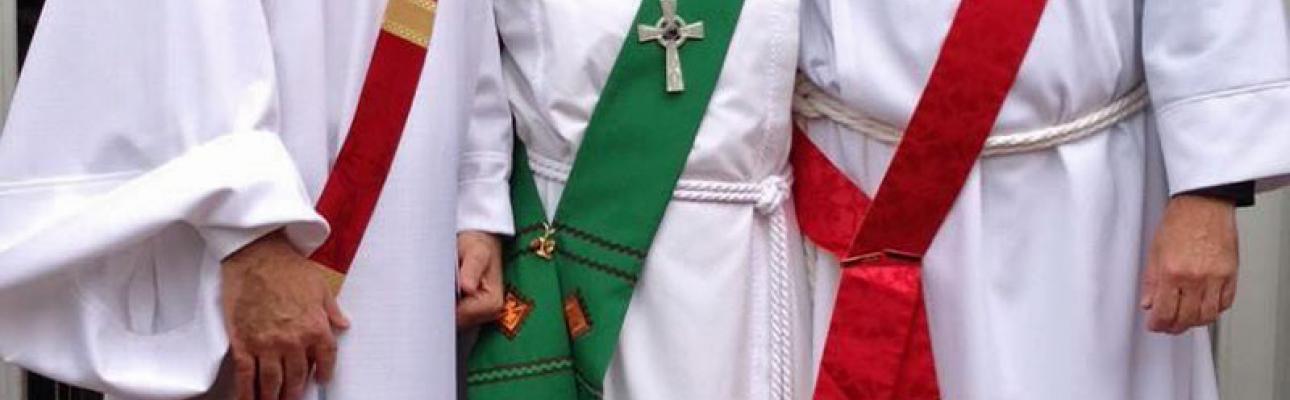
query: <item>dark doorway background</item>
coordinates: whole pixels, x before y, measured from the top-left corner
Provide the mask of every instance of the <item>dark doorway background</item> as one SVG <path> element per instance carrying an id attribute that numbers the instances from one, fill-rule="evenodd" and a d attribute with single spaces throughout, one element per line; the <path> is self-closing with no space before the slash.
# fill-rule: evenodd
<path id="1" fill-rule="evenodd" d="M 28 373 L 26 387 L 28 400 L 101 400 L 102 396 L 92 392 L 58 383 L 38 375 Z M 19 67 L 20 73 L 45 0 L 17 0 L 17 10 L 16 8 Z"/>
<path id="2" fill-rule="evenodd" d="M 39 19 L 40 13 L 45 1 L 43 0 L 17 0 L 17 25 L 19 45 L 19 62 L 20 68 L 23 63 L 36 25 Z"/>

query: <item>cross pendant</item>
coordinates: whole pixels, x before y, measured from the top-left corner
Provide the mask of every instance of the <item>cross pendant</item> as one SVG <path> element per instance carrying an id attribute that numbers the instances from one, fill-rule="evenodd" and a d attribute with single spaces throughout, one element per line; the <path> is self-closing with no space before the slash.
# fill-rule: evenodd
<path id="1" fill-rule="evenodd" d="M 638 25 L 638 36 L 641 43 L 655 41 L 665 49 L 666 57 L 665 69 L 666 73 L 666 91 L 670 93 L 681 92 L 685 90 L 679 49 L 689 39 L 704 39 L 704 26 L 702 21 L 690 24 L 676 14 L 676 0 L 660 0 L 663 15 L 655 25 Z"/>

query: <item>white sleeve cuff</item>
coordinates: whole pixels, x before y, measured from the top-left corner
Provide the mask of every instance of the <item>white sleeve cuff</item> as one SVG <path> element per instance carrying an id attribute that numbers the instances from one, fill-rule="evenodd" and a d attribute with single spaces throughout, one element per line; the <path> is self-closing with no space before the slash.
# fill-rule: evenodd
<path id="1" fill-rule="evenodd" d="M 467 181 L 459 184 L 459 198 L 457 211 L 458 223 L 458 232 L 469 231 L 479 231 L 502 235 L 512 235 L 514 231 L 509 189 L 509 184 L 505 181 Z"/>
<path id="2" fill-rule="evenodd" d="M 1156 113 L 1159 134 L 1167 170 L 1171 195 L 1183 192 L 1235 182 L 1257 181 L 1260 190 L 1267 190 L 1290 182 L 1290 158 L 1285 155 L 1290 147 L 1290 90 L 1290 81 L 1280 81 L 1235 89 L 1189 98 L 1163 105 Z"/>
<path id="3" fill-rule="evenodd" d="M 221 260 L 251 242 L 275 230 L 284 229 L 287 236 L 304 254 L 308 254 L 322 244 L 328 233 L 326 222 L 317 212 L 301 181 L 293 160 L 275 134 L 263 132 L 228 135 L 193 151 L 183 162 L 190 164 L 183 177 L 212 186 L 206 198 L 192 204 L 193 209 L 184 219 L 195 228 L 206 242 L 208 251 Z"/>
<path id="4" fill-rule="evenodd" d="M 0 226 L 0 318 L 14 322 L 0 327 L 1 351 L 9 361 L 56 378 L 128 398 L 188 398 L 206 391 L 227 349 L 218 303 L 216 259 L 269 231 L 285 227 L 288 236 L 303 249 L 312 250 L 327 236 L 327 227 L 303 189 L 293 162 L 275 134 L 261 131 L 230 133 L 198 146 L 155 169 L 135 174 L 106 174 L 97 178 L 0 185 L 0 221 L 21 221 Z M 134 327 L 152 327 L 165 313 L 151 311 L 152 299 L 181 298 L 198 301 L 193 319 L 172 315 L 175 325 L 144 335 Z M 138 284 L 101 277 L 132 277 L 135 271 L 157 280 Z M 30 301 L 33 295 L 53 298 L 33 313 Z M 164 290 L 197 290 L 196 296 L 169 296 Z M 133 310 L 134 301 L 117 302 L 110 299 L 135 297 L 146 312 Z M 180 245 L 158 253 L 156 243 Z M 186 360 L 171 366 L 157 360 Z"/>

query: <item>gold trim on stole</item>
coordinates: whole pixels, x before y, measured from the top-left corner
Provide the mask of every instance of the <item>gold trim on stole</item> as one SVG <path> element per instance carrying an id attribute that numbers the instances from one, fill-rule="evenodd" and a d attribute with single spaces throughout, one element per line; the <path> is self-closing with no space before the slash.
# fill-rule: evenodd
<path id="1" fill-rule="evenodd" d="M 387 7 L 382 28 L 386 32 L 422 47 L 427 47 L 432 34 L 437 3 L 429 0 L 390 0 Z"/>
<path id="2" fill-rule="evenodd" d="M 320 264 L 314 263 L 321 275 L 324 279 L 332 295 L 335 296 L 339 295 L 341 289 L 345 280 L 345 275 L 335 270 Z"/>

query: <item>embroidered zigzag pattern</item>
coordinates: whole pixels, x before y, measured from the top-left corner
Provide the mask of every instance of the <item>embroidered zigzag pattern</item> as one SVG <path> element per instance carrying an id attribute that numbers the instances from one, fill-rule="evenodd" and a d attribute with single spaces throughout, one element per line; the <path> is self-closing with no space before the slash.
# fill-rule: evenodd
<path id="1" fill-rule="evenodd" d="M 557 249 L 557 254 L 565 257 L 575 263 L 606 274 L 625 281 L 633 285 L 637 282 L 638 278 L 636 274 L 584 257 L 562 249 Z"/>
<path id="2" fill-rule="evenodd" d="M 574 361 L 568 357 L 557 357 L 516 364 L 499 366 L 473 372 L 467 377 L 467 383 L 473 385 L 482 385 L 535 377 L 572 370 Z"/>
<path id="3" fill-rule="evenodd" d="M 556 228 L 569 233 L 574 237 L 614 252 L 624 254 L 643 261 L 647 256 L 647 252 L 624 245 L 618 244 L 583 230 L 568 225 L 557 221 Z"/>

